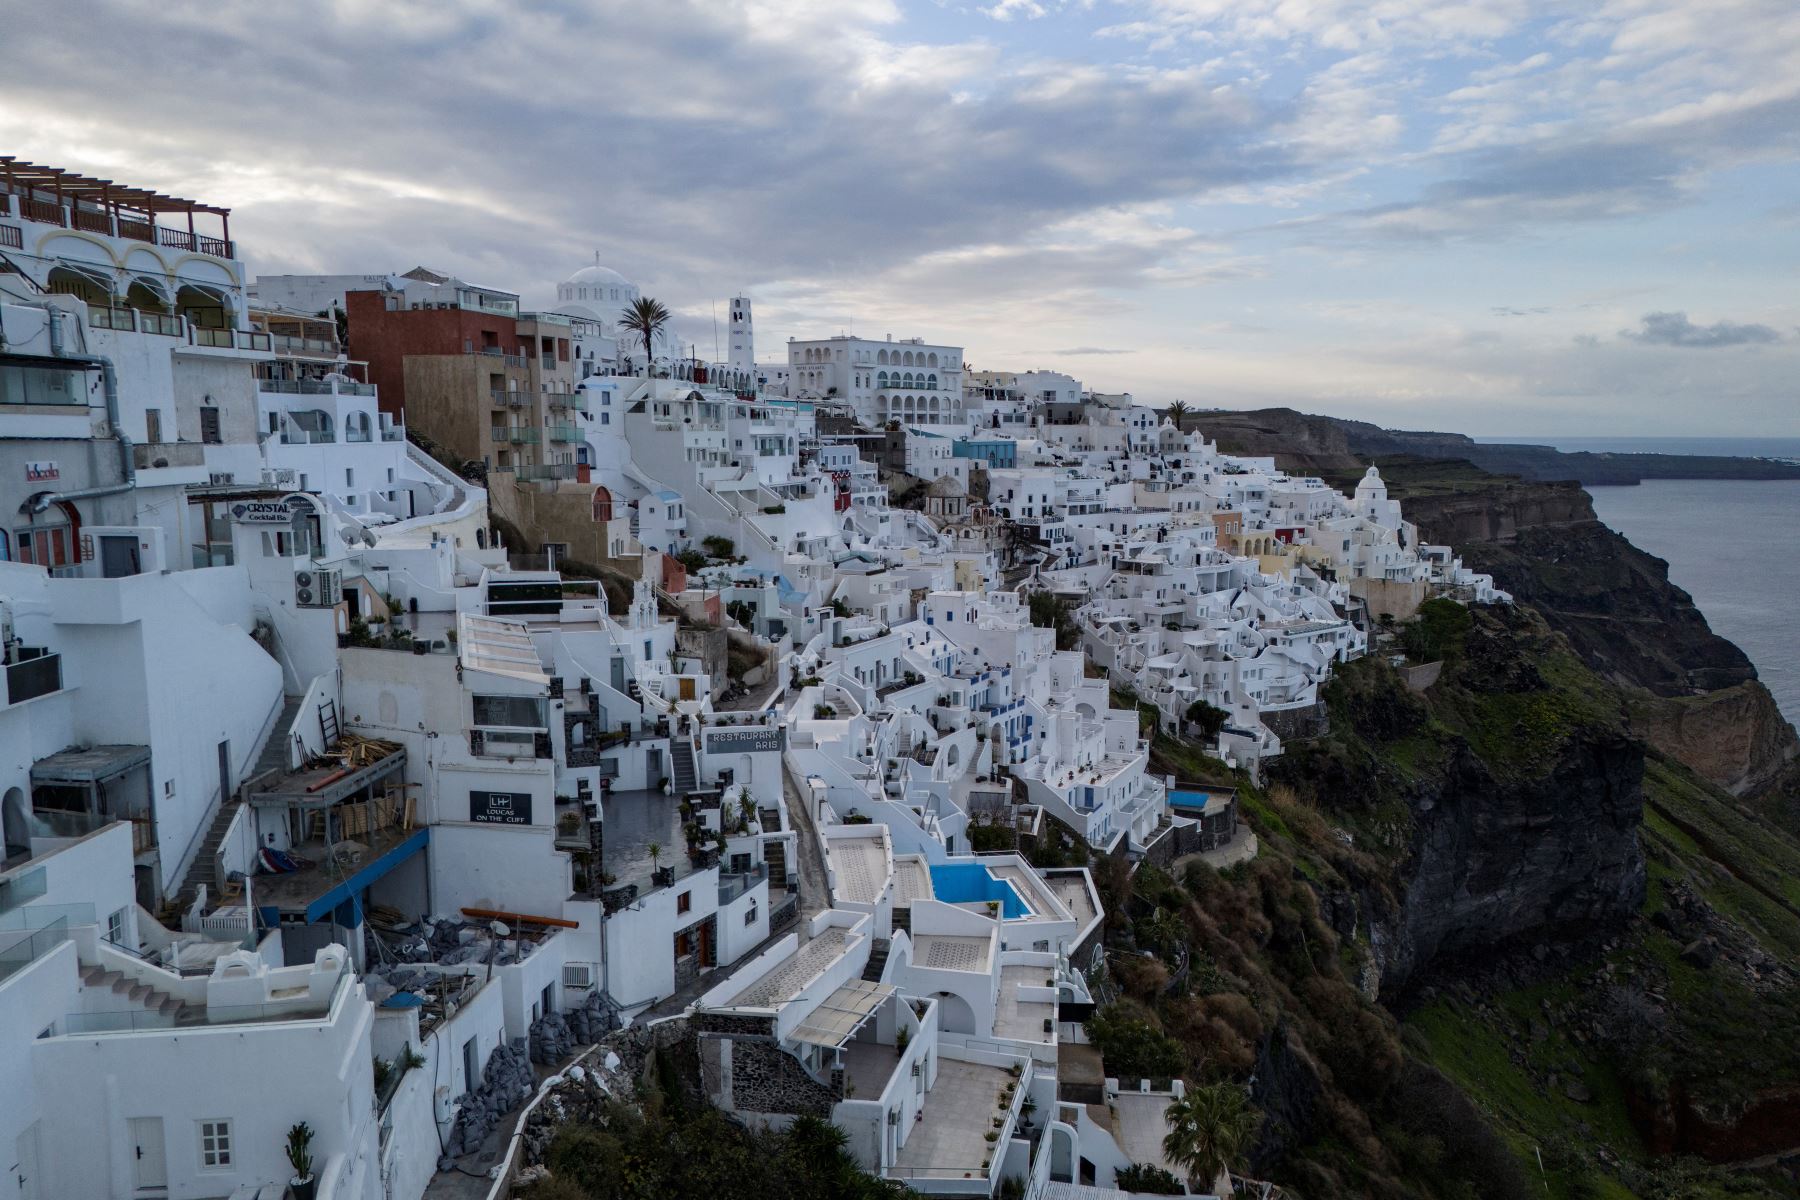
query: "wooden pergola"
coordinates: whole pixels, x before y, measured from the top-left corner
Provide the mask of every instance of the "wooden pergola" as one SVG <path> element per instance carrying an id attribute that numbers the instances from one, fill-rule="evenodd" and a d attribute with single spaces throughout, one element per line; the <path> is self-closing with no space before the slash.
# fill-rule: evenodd
<path id="1" fill-rule="evenodd" d="M 228 258 L 234 257 L 229 232 L 229 209 L 88 176 L 60 168 L 29 163 L 8 155 L 0 155 L 0 181 L 6 192 L 19 196 L 21 218 Z M 220 221 L 220 236 L 214 238 L 196 231 L 195 214 L 215 215 Z M 185 215 L 186 230 L 156 224 L 158 215 Z"/>

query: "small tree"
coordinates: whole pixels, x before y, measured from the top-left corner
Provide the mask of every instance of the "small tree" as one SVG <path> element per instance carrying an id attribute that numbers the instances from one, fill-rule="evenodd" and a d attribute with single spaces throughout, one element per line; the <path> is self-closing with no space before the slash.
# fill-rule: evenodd
<path id="1" fill-rule="evenodd" d="M 1185 712 L 1185 718 L 1190 725 L 1195 726 L 1203 739 L 1209 741 L 1217 738 L 1229 717 L 1229 712 L 1204 700 L 1195 700 Z"/>
<path id="2" fill-rule="evenodd" d="M 1169 405 L 1165 411 L 1165 415 L 1179 430 L 1182 426 L 1183 420 L 1191 410 L 1183 401 L 1177 400 Z"/>
<path id="3" fill-rule="evenodd" d="M 650 842 L 647 847 L 647 851 L 652 859 L 654 871 L 660 869 L 660 855 L 662 852 L 662 846 L 657 842 Z"/>
<path id="4" fill-rule="evenodd" d="M 1250 1105 L 1242 1088 L 1228 1081 L 1188 1089 L 1186 1095 L 1170 1104 L 1164 1114 L 1168 1129 L 1163 1144 L 1165 1158 L 1187 1170 L 1191 1185 L 1202 1191 L 1208 1191 L 1221 1172 L 1240 1157 L 1258 1127 L 1261 1116 Z"/>

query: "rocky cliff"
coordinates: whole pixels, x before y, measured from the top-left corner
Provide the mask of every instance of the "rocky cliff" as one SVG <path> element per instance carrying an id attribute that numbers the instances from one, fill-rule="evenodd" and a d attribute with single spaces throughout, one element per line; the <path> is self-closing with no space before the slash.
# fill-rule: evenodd
<path id="1" fill-rule="evenodd" d="M 1285 469 L 1316 473 L 1347 489 L 1371 460 L 1380 465 L 1391 492 L 1427 541 L 1451 544 L 1471 568 L 1491 573 L 1518 600 L 1537 609 L 1553 629 L 1563 634 L 1588 665 L 1610 682 L 1648 694 L 1632 710 L 1638 734 L 1714 782 L 1744 796 L 1795 788 L 1800 739 L 1780 714 L 1743 651 L 1712 631 L 1690 596 L 1669 580 L 1666 562 L 1641 550 L 1597 519 L 1589 496 L 1579 484 L 1495 474 L 1469 461 L 1416 455 L 1473 450 L 1477 444 L 1453 435 L 1418 434 L 1279 409 L 1242 413 L 1199 413 L 1188 422 L 1237 452 L 1273 455 Z M 1490 464 L 1505 460 L 1475 453 Z"/>
<path id="2" fill-rule="evenodd" d="M 1257 455 L 1274 451 L 1257 447 L 1285 442 L 1291 453 L 1316 455 L 1328 459 L 1337 452 L 1363 457 L 1403 456 L 1456 459 L 1471 462 L 1487 471 L 1541 481 L 1575 481 L 1582 484 L 1633 485 L 1645 479 L 1800 479 L 1800 464 L 1785 461 L 1736 457 L 1645 453 L 1565 453 L 1545 445 L 1480 443 L 1465 435 L 1427 431 L 1387 430 L 1369 423 L 1311 416 L 1284 408 L 1242 412 L 1200 412 L 1187 415 L 1184 427 L 1202 428 L 1232 448 Z"/>

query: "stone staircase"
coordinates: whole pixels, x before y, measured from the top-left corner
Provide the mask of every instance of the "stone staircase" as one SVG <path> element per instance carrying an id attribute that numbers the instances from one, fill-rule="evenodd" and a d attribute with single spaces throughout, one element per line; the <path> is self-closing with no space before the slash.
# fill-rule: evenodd
<path id="1" fill-rule="evenodd" d="M 883 973 L 890 954 L 891 944 L 888 940 L 876 940 L 872 946 L 870 956 L 861 977 L 865 981 L 876 983 L 881 982 Z"/>
<path id="2" fill-rule="evenodd" d="M 198 1019 L 200 1013 L 178 999 L 118 972 L 98 965 L 86 965 L 81 969 L 82 986 L 92 990 L 110 990 L 113 994 L 125 997 L 129 1002 L 176 1023 Z"/>
<path id="3" fill-rule="evenodd" d="M 901 906 L 897 905 L 893 908 L 892 919 L 893 930 L 899 931 L 904 930 L 910 934 L 911 911 L 910 906 Z"/>
<path id="4" fill-rule="evenodd" d="M 671 756 L 673 772 L 673 789 L 676 796 L 685 795 L 697 789 L 697 771 L 692 747 L 685 737 L 678 737 L 671 740 Z"/>
<path id="5" fill-rule="evenodd" d="M 242 802 L 237 796 L 223 798 L 206 833 L 199 850 L 189 867 L 173 902 L 173 913 L 185 913 L 194 902 L 200 887 L 218 878 L 218 854 L 223 839 Z M 283 707 L 248 777 L 254 779 L 272 772 L 288 771 L 289 732 L 301 706 L 302 698 L 290 696 L 285 699 Z"/>
<path id="6" fill-rule="evenodd" d="M 787 871 L 785 859 L 786 844 L 776 839 L 765 843 L 764 854 L 770 887 L 786 888 Z M 765 824 L 764 829 L 772 828 Z"/>

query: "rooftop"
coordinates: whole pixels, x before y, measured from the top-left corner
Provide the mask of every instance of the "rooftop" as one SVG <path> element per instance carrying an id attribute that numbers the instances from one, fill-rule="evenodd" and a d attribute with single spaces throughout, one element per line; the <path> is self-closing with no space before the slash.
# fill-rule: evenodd
<path id="1" fill-rule="evenodd" d="M 458 622 L 458 645 L 461 664 L 465 670 L 476 670 L 507 676 L 528 682 L 548 684 L 548 677 L 543 668 L 525 622 L 462 613 Z"/>
<path id="2" fill-rule="evenodd" d="M 781 965 L 773 969 L 732 998 L 728 1007 L 769 1008 L 780 1007 L 795 998 L 798 992 L 841 957 L 850 945 L 850 931 L 838 926 L 829 926 L 802 946 Z"/>
<path id="3" fill-rule="evenodd" d="M 987 973 L 990 968 L 991 939 L 986 937 L 954 935 L 922 934 L 914 938 L 914 964 L 921 967 L 979 973 Z"/>
<path id="4" fill-rule="evenodd" d="M 876 831 L 864 836 L 839 834 L 822 839 L 828 868 L 834 879 L 834 899 L 858 904 L 875 904 L 888 884 L 891 868 L 885 826 L 870 825 L 853 828 Z"/>

